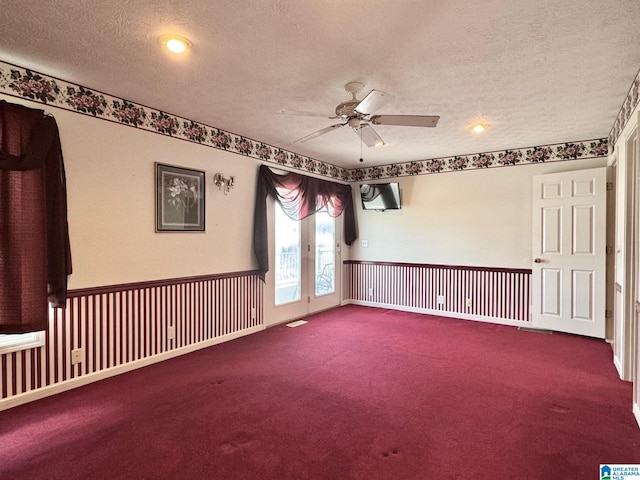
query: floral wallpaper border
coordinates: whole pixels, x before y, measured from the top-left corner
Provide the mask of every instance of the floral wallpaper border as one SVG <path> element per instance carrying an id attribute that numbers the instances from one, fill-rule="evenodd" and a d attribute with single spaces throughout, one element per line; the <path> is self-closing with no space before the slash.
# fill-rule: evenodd
<path id="1" fill-rule="evenodd" d="M 478 169 L 564 161 L 586 158 L 608 156 L 608 143 L 606 138 L 593 140 L 581 141 L 509 150 L 439 158 L 378 166 L 351 170 L 351 181 L 358 181 L 396 177 L 411 175 L 419 175 Z"/>
<path id="2" fill-rule="evenodd" d="M 627 95 L 610 132 L 608 136 L 608 140 L 612 152 L 619 137 L 626 125 L 636 107 L 640 101 L 640 70 L 635 78 Z"/>
<path id="3" fill-rule="evenodd" d="M 321 161 L 181 117 L 116 97 L 21 67 L 0 61 L 0 92 L 48 105 L 168 136 L 243 155 L 274 164 L 349 182 L 477 169 L 563 161 L 607 155 L 611 138 L 582 141 L 501 151 L 431 159 L 364 168 L 348 169 Z M 639 76 L 634 84 L 636 104 Z"/>

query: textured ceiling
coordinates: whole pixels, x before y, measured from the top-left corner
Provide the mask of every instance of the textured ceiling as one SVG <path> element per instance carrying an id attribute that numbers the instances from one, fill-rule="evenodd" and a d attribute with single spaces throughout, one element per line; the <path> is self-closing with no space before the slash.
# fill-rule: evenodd
<path id="1" fill-rule="evenodd" d="M 606 137 L 640 65 L 640 3 L 636 0 L 486 0 L 474 3 L 467 0 L 179 0 L 50 0 L 44 1 L 0 0 L 0 59 L 286 149 L 348 168 L 359 167 L 360 141 L 347 126 L 302 144 L 292 141 L 336 122 L 327 118 L 279 115 L 280 108 L 332 115 L 336 104 L 350 98 L 343 85 L 352 80 L 366 84 L 361 96 L 373 88 L 396 96 L 377 113 L 441 115 L 437 128 L 375 126 L 387 147 L 363 149 L 366 166 Z M 178 33 L 192 40 L 193 48 L 180 58 L 161 50 L 157 38 L 164 33 Z M 490 126 L 483 135 L 473 135 L 468 128 L 479 120 Z"/>

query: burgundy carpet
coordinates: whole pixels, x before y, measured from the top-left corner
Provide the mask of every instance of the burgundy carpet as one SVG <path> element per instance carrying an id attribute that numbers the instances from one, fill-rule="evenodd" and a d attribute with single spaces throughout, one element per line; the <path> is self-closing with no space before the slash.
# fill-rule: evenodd
<path id="1" fill-rule="evenodd" d="M 579 479 L 598 478 L 599 463 L 640 463 L 640 430 L 631 412 L 632 387 L 616 378 L 610 346 L 602 341 L 567 335 L 528 333 L 509 327 L 356 306 L 347 306 L 307 318 L 309 323 L 298 328 L 278 327 L 0 413 L 0 479 L 370 479 Z"/>

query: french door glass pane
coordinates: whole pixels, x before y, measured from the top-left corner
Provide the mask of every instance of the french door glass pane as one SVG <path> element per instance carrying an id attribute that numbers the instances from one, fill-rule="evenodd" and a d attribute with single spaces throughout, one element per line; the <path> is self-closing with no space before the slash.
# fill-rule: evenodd
<path id="1" fill-rule="evenodd" d="M 275 305 L 279 305 L 299 301 L 301 297 L 301 222 L 292 220 L 283 212 L 279 204 L 276 203 L 275 214 Z"/>
<path id="2" fill-rule="evenodd" d="M 335 220 L 325 212 L 317 212 L 315 215 L 315 223 L 316 227 L 315 234 L 315 243 L 316 247 L 315 256 L 315 296 L 335 293 Z"/>

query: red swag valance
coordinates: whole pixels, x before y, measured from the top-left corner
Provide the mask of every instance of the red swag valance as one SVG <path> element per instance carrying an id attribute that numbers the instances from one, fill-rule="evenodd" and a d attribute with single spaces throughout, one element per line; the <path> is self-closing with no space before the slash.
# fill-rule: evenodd
<path id="1" fill-rule="evenodd" d="M 262 280 L 268 269 L 268 250 L 266 196 L 270 196 L 281 205 L 284 212 L 293 220 L 300 220 L 321 210 L 327 211 L 332 217 L 337 217 L 344 212 L 344 237 L 346 245 L 350 245 L 356 240 L 356 228 L 351 186 L 289 172 L 285 174 L 276 174 L 265 165 L 261 165 L 259 171 L 255 204 L 253 241 L 255 254 Z"/>

